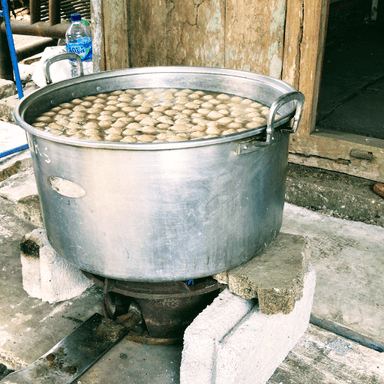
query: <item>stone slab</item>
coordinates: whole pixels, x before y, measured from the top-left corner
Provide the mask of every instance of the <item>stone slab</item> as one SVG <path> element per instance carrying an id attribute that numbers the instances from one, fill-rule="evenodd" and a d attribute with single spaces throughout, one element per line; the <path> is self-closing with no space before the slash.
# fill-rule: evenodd
<path id="1" fill-rule="evenodd" d="M 15 204 L 14 213 L 19 217 L 24 220 L 32 222 L 36 226 L 40 227 L 44 226 L 42 218 L 39 198 L 33 170 L 30 158 L 24 158 L 24 159 L 16 161 L 0 172 L 0 196 L 7 199 Z"/>
<path id="2" fill-rule="evenodd" d="M 0 196 L 4 197 L 13 202 L 16 203 L 23 198 L 29 196 L 38 194 L 34 173 L 32 167 L 25 167 L 24 169 L 20 169 L 18 173 L 11 176 L 1 182 L 0 183 Z"/>
<path id="3" fill-rule="evenodd" d="M 40 227 L 44 226 L 42 218 L 40 205 L 34 173 L 32 165 L 32 161 L 28 150 L 3 158 L 0 162 L 0 196 L 9 200 L 15 203 L 14 213 L 19 217 L 24 220 L 32 222 L 36 226 Z M 0 129 L 5 126 L 12 125 L 2 122 L 0 125 Z M 1 140 L 4 136 L 4 141 L 7 142 L 7 137 L 0 132 Z M 8 149 L 10 143 L 8 140 Z"/>
<path id="4" fill-rule="evenodd" d="M 30 222 L 39 227 L 44 227 L 41 212 L 40 204 L 33 169 L 32 162 L 29 149 L 21 152 L 4 157 L 0 159 L 0 195 L 15 203 L 14 213 L 22 219 Z M 17 126 L 0 121 L 0 146 L 4 151 L 25 144 L 25 132 Z"/>
<path id="5" fill-rule="evenodd" d="M 15 122 L 14 114 L 14 110 L 19 101 L 18 95 L 14 95 L 0 100 L 0 113 L 1 119 L 7 122 Z"/>
<path id="6" fill-rule="evenodd" d="M 235 384 L 240 383 L 263 384 L 268 380 L 290 351 L 303 335 L 308 327 L 316 280 L 316 275 L 310 265 L 304 279 L 303 298 L 296 302 L 294 310 L 288 315 L 283 314 L 267 315 L 261 313 L 257 304 L 253 305 L 251 309 L 247 310 L 248 301 L 232 294 L 240 304 L 242 299 L 247 313 L 243 314 L 235 308 L 227 290 L 220 294 L 208 308 L 198 315 L 185 332 L 180 373 L 180 384 Z M 239 320 L 228 331 L 227 313 L 232 314 L 231 310 Z"/>
<path id="7" fill-rule="evenodd" d="M 285 204 L 282 231 L 310 238 L 312 252 L 311 259 L 317 274 L 317 284 L 312 313 L 316 318 L 325 320 L 349 329 L 355 336 L 375 340 L 377 345 L 384 345 L 384 298 L 383 294 L 384 290 L 384 228 L 377 226 L 330 217 L 296 206 Z"/>
<path id="8" fill-rule="evenodd" d="M 323 329 L 310 325 L 307 331 L 294 348 L 268 381 L 267 384 L 340 384 L 344 383 L 369 384 L 373 384 L 384 383 L 384 358 L 383 354 L 336 335 Z"/>
<path id="9" fill-rule="evenodd" d="M 270 314 L 282 313 L 287 314 L 293 311 L 296 302 L 302 298 L 303 286 L 303 279 L 305 274 L 308 269 L 308 264 L 310 256 L 310 247 L 308 242 L 304 237 L 290 234 L 280 233 L 277 237 L 267 248 L 264 252 L 251 260 L 229 271 L 213 276 L 220 282 L 226 284 L 231 292 L 243 298 L 247 299 L 258 298 L 260 313 L 272 315 Z"/>
<path id="10" fill-rule="evenodd" d="M 0 182 L 4 181 L 4 180 L 20 171 L 25 170 L 32 167 L 32 163 L 29 151 L 22 151 L 11 155 L 4 158 L 0 161 Z"/>
<path id="11" fill-rule="evenodd" d="M 15 95 L 5 98 L 1 99 L 0 102 L 0 115 L 2 120 L 4 121 L 11 122 L 15 122 L 14 114 L 14 110 L 17 105 L 19 102 L 19 97 L 16 93 Z M 31 81 L 24 86 L 23 89 L 24 96 L 28 95 L 37 89 L 38 89 L 38 86 Z"/>
<path id="12" fill-rule="evenodd" d="M 24 130 L 17 125 L 2 121 L 0 121 L 0 153 L 27 144 L 26 135 Z"/>
<path id="13" fill-rule="evenodd" d="M 14 82 L 10 80 L 0 79 L 0 99 L 6 98 L 16 94 L 17 93 L 16 86 Z"/>

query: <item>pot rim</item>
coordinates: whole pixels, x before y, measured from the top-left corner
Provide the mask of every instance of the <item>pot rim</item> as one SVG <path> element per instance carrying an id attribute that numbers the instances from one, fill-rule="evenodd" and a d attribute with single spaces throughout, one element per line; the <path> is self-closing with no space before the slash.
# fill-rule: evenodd
<path id="1" fill-rule="evenodd" d="M 31 134 L 47 140 L 67 145 L 79 147 L 104 149 L 145 151 L 152 150 L 170 150 L 208 146 L 246 139 L 252 139 L 265 133 L 267 128 L 267 124 L 254 129 L 242 132 L 214 138 L 193 140 L 177 142 L 157 143 L 132 143 L 88 141 L 85 140 L 53 135 L 45 131 L 38 130 L 24 120 L 25 113 L 34 100 L 56 91 L 61 90 L 75 84 L 83 84 L 86 82 L 99 82 L 104 79 L 113 78 L 118 85 L 117 78 L 123 77 L 147 74 L 183 74 L 218 75 L 230 77 L 233 79 L 239 78 L 253 80 L 266 85 L 272 86 L 283 94 L 297 91 L 293 86 L 281 80 L 264 75 L 246 71 L 232 69 L 188 66 L 159 66 L 157 67 L 145 67 L 114 70 L 101 72 L 77 77 L 51 84 L 37 90 L 20 100 L 15 109 L 14 115 L 17 122 L 24 130 Z M 274 122 L 274 128 L 280 127 L 286 124 L 293 116 L 295 109 L 294 108 L 278 120 Z M 95 94 L 103 92 L 100 86 L 95 86 Z M 159 88 L 156 84 L 152 87 L 145 88 Z M 73 98 L 83 96 L 73 96 Z M 121 88 L 116 87 L 116 90 Z"/>

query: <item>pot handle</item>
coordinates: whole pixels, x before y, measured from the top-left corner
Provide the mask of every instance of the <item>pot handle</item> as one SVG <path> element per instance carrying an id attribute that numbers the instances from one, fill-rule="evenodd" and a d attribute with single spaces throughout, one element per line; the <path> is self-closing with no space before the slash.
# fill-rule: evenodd
<path id="1" fill-rule="evenodd" d="M 44 61 L 43 65 L 43 69 L 47 85 L 52 83 L 52 80 L 50 74 L 50 66 L 55 62 L 68 59 L 69 60 L 75 60 L 80 70 L 80 76 L 83 76 L 84 74 L 83 68 L 83 64 L 81 60 L 81 57 L 75 53 L 69 52 L 65 53 L 62 53 L 62 54 L 51 57 Z"/>
<path id="2" fill-rule="evenodd" d="M 296 108 L 293 124 L 291 129 L 283 129 L 282 131 L 290 133 L 294 133 L 297 131 L 301 116 L 305 98 L 301 92 L 295 91 L 280 96 L 272 103 L 267 120 L 266 139 L 265 143 L 262 145 L 271 145 L 273 138 L 273 134 L 275 130 L 275 118 L 278 110 L 285 104 L 291 101 L 296 101 Z"/>

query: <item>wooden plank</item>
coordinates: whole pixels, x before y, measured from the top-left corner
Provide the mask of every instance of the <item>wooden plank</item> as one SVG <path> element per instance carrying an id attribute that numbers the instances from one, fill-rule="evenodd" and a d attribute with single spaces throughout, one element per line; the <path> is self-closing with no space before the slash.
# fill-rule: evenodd
<path id="1" fill-rule="evenodd" d="M 287 5 L 287 10 L 285 34 L 284 47 L 283 72 L 282 79 L 291 84 L 305 95 L 306 99 L 298 134 L 307 136 L 314 131 L 315 127 L 318 98 L 320 84 L 322 63 L 326 29 L 326 23 L 329 0 L 288 0 Z"/>
<path id="2" fill-rule="evenodd" d="M 375 384 L 384 382 L 384 359 L 383 355 L 376 351 L 364 347 L 352 341 L 343 338 L 315 326 L 310 325 L 306 333 L 280 366 L 268 381 L 267 384 L 330 384 L 353 383 Z"/>
<path id="3" fill-rule="evenodd" d="M 93 43 L 92 41 L 93 55 L 93 66 L 94 72 L 99 72 L 105 70 L 105 63 L 104 40 L 104 20 L 103 15 L 102 0 L 91 0 L 91 13 L 92 17 L 91 24 Z"/>
<path id="4" fill-rule="evenodd" d="M 139 0 L 130 0 L 131 28 L 131 42 L 132 66 L 177 65 L 209 66 L 216 67 L 224 67 L 224 0 L 174 2 L 149 0 L 144 4 Z"/>
<path id="5" fill-rule="evenodd" d="M 194 1 L 181 1 L 175 2 L 175 6 L 170 25 L 172 33 L 168 35 L 168 65 L 188 65 L 199 66 L 220 67 L 224 67 L 224 42 L 225 20 L 225 0 L 209 0 L 211 1 L 198 0 Z"/>
<path id="6" fill-rule="evenodd" d="M 300 65 L 301 45 L 303 29 L 304 5 L 304 0 L 287 0 L 287 8 L 285 32 L 283 62 L 283 72 L 282 79 L 298 89 L 300 76 Z"/>
<path id="7" fill-rule="evenodd" d="M 303 33 L 300 48 L 300 67 L 299 90 L 306 96 L 306 102 L 298 133 L 300 135 L 308 135 L 313 132 L 315 128 L 318 97 L 320 86 L 322 63 L 325 38 L 327 12 L 329 5 L 329 0 L 304 0 L 303 19 Z"/>
<path id="8" fill-rule="evenodd" d="M 294 135 L 291 138 L 289 161 L 298 164 L 326 169 L 333 171 L 341 172 L 371 180 L 380 181 L 384 181 L 384 140 L 375 139 L 357 135 L 337 132 L 318 132 L 310 136 Z M 372 154 L 372 160 L 362 159 L 356 158 L 350 155 L 352 150 L 358 150 Z"/>
<path id="9" fill-rule="evenodd" d="M 277 78 L 281 78 L 283 57 L 284 39 L 285 14 L 286 10 L 286 0 L 268 1 L 246 0 L 228 0 L 226 10 L 225 61 L 225 67 L 230 68 L 251 71 L 271 76 Z"/>
<path id="10" fill-rule="evenodd" d="M 128 35 L 129 25 L 128 8 L 129 0 L 122 0 L 118 1 L 114 0 L 103 0 L 102 10 L 103 8 L 104 34 L 104 44 L 105 66 L 105 70 L 128 68 L 129 66 L 129 33 Z"/>
<path id="11" fill-rule="evenodd" d="M 30 0 L 30 23 L 33 24 L 40 21 L 41 19 L 41 0 Z"/>
<path id="12" fill-rule="evenodd" d="M 337 132 L 316 132 L 315 126 L 324 46 L 327 24 L 327 16 L 329 12 L 329 0 L 316 1 L 310 0 L 288 0 L 287 9 L 287 21 L 284 51 L 283 79 L 298 88 L 306 97 L 306 101 L 301 122 L 297 134 L 291 138 L 289 161 L 303 165 L 317 167 L 378 181 L 382 181 L 384 177 L 384 164 L 383 141 L 365 137 Z M 374 158 L 370 161 L 351 157 L 350 152 L 357 149 L 372 154 Z M 296 17 L 301 5 L 305 13 Z"/>
<path id="13" fill-rule="evenodd" d="M 371 20 L 373 21 L 377 21 L 378 11 L 378 0 L 372 0 L 371 13 Z"/>
<path id="14" fill-rule="evenodd" d="M 130 41 L 131 67 L 139 67 L 150 66 L 167 65 L 167 23 L 173 10 L 174 6 L 173 2 L 153 0 L 148 0 L 144 2 L 137 0 L 131 0 L 129 5 L 130 23 Z"/>

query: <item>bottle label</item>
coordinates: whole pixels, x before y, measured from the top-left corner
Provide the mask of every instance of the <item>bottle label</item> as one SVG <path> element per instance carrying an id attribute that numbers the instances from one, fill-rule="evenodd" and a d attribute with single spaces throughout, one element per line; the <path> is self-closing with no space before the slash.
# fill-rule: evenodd
<path id="1" fill-rule="evenodd" d="M 72 52 L 78 54 L 81 58 L 82 61 L 91 61 L 92 59 L 92 42 L 91 38 L 87 37 L 83 38 L 80 38 L 75 41 L 68 42 L 66 45 L 67 52 Z"/>

